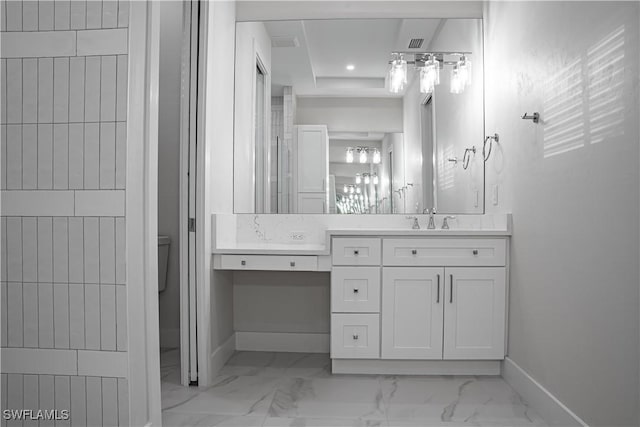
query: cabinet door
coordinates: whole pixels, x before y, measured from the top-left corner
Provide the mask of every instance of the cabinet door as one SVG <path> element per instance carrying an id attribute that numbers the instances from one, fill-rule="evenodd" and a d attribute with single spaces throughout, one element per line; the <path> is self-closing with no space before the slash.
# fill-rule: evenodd
<path id="1" fill-rule="evenodd" d="M 313 126 L 297 126 L 297 192 L 302 193 L 306 192 L 325 193 L 327 188 L 328 168 L 328 134 L 326 126 L 315 125 Z"/>
<path id="2" fill-rule="evenodd" d="M 397 267 L 383 267 L 382 302 L 382 359 L 442 359 L 442 344 L 444 292 L 444 268 Z"/>
<path id="3" fill-rule="evenodd" d="M 476 267 L 467 268 L 446 268 L 444 332 L 444 359 L 504 359 L 505 337 L 506 275 L 506 268 Z"/>

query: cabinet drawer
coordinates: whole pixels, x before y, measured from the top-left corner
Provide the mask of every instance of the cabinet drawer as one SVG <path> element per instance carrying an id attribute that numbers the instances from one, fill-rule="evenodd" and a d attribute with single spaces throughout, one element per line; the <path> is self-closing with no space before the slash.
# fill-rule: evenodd
<path id="1" fill-rule="evenodd" d="M 368 265 L 379 265 L 381 257 L 381 243 L 379 238 L 333 238 L 332 259 L 334 265 L 351 265 L 355 266 Z"/>
<path id="2" fill-rule="evenodd" d="M 331 277 L 331 301 L 332 312 L 361 312 L 378 313 L 380 310 L 380 267 L 337 267 L 332 270 Z"/>
<path id="3" fill-rule="evenodd" d="M 276 270 L 281 271 L 285 270 L 298 271 L 318 271 L 317 256 L 299 256 L 277 255 L 221 255 L 221 269 L 226 270 Z"/>
<path id="4" fill-rule="evenodd" d="M 380 319 L 379 314 L 333 314 L 331 328 L 331 358 L 378 359 L 380 353 L 379 349 L 380 337 Z"/>
<path id="5" fill-rule="evenodd" d="M 383 239 L 383 264 L 390 266 L 504 266 L 506 262 L 506 241 L 502 239 L 477 239 L 437 238 L 429 239 L 413 238 L 415 239 L 406 238 L 402 239 Z"/>

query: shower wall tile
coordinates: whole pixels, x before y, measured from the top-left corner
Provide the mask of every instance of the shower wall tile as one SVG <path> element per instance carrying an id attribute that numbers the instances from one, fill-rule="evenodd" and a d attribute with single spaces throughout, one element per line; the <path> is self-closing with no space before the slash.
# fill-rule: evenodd
<path id="1" fill-rule="evenodd" d="M 70 60 L 69 80 L 70 78 L 69 99 L 69 118 L 70 122 L 80 122 L 84 121 L 85 99 L 85 67 L 86 57 L 73 57 Z M 74 4 L 78 2 L 73 2 Z"/>
<path id="2" fill-rule="evenodd" d="M 117 55 L 116 88 L 116 121 L 126 121 L 127 108 L 127 104 L 128 60 L 128 55 Z"/>
<path id="3" fill-rule="evenodd" d="M 101 344 L 100 349 L 103 350 L 116 351 L 116 294 L 115 285 L 104 285 L 100 287 L 100 332 Z"/>
<path id="4" fill-rule="evenodd" d="M 96 29 L 101 28 L 102 24 L 102 1 L 86 1 L 86 29 Z"/>
<path id="5" fill-rule="evenodd" d="M 85 310 L 85 349 L 100 350 L 101 346 L 100 325 L 101 306 L 100 301 L 100 285 L 86 284 L 84 288 L 85 292 L 85 307 L 91 307 L 91 310 Z"/>
<path id="6" fill-rule="evenodd" d="M 38 29 L 39 12 L 38 9 L 38 0 L 23 0 L 22 15 L 22 31 L 37 31 Z"/>
<path id="7" fill-rule="evenodd" d="M 53 121 L 56 123 L 67 123 L 69 120 L 69 97 L 70 59 L 68 58 L 63 57 L 59 58 L 54 58 L 53 77 L 54 77 L 53 86 Z"/>
<path id="8" fill-rule="evenodd" d="M 54 327 L 54 347 L 57 348 L 66 349 L 70 348 L 70 328 L 69 321 L 70 317 L 69 294 L 69 285 L 63 283 L 53 284 L 53 287 Z"/>
<path id="9" fill-rule="evenodd" d="M 17 59 L 11 58 L 6 60 L 7 92 L 6 90 L 7 104 L 7 123 L 11 123 L 13 124 L 22 122 L 22 96 L 23 92 L 22 73 L 22 59 Z"/>
<path id="10" fill-rule="evenodd" d="M 120 122 L 116 124 L 116 137 L 115 160 L 115 189 L 125 189 L 126 181 L 126 123 Z"/>
<path id="11" fill-rule="evenodd" d="M 53 217 L 53 283 L 69 283 L 69 230 L 68 226 L 69 222 L 69 218 L 65 217 Z"/>
<path id="12" fill-rule="evenodd" d="M 6 126 L 6 132 L 7 136 L 6 141 L 7 164 L 6 177 L 6 189 L 22 189 L 22 126 L 13 124 Z"/>
<path id="13" fill-rule="evenodd" d="M 100 128 L 99 123 L 86 123 L 84 130 L 84 189 L 99 189 L 100 157 L 99 148 Z"/>
<path id="14" fill-rule="evenodd" d="M 53 221 L 52 217 L 39 217 L 37 222 L 38 236 L 38 255 L 37 259 L 38 265 L 38 282 L 53 283 Z"/>
<path id="15" fill-rule="evenodd" d="M 50 1 L 38 1 L 38 11 L 39 31 L 47 31 L 54 30 L 54 2 L 49 0 Z"/>
<path id="16" fill-rule="evenodd" d="M 7 327 L 8 323 L 7 306 L 7 302 L 8 298 L 7 293 L 7 282 L 2 281 L 4 282 L 0 282 L 0 320 L 0 347 L 7 347 Z"/>
<path id="17" fill-rule="evenodd" d="M 22 163 L 22 189 L 38 189 L 38 129 L 36 124 L 29 124 L 27 125 L 22 125 L 22 151 L 21 155 Z"/>
<path id="18" fill-rule="evenodd" d="M 37 348 L 39 345 L 39 322 L 38 318 L 39 314 L 38 301 L 38 283 L 23 283 L 23 327 L 24 347 L 28 347 Z"/>
<path id="19" fill-rule="evenodd" d="M 116 115 L 116 76 L 117 60 L 116 56 L 102 56 L 101 73 L 101 81 L 100 86 L 101 90 L 100 95 L 101 102 L 100 109 L 100 117 L 101 121 L 115 121 Z"/>
<path id="20" fill-rule="evenodd" d="M 84 189 L 84 125 L 81 123 L 73 123 L 69 125 L 69 158 L 68 162 L 69 172 L 69 189 Z"/>
<path id="21" fill-rule="evenodd" d="M 23 102 L 22 123 L 37 123 L 38 115 L 38 58 L 26 58 L 22 60 Z"/>
<path id="22" fill-rule="evenodd" d="M 23 318 L 23 288 L 22 283 L 17 283 L 9 282 L 7 289 L 7 346 L 18 347 L 23 347 Z"/>
<path id="23" fill-rule="evenodd" d="M 21 0 L 6 0 L 6 31 L 23 31 L 22 23 L 23 5 Z"/>
<path id="24" fill-rule="evenodd" d="M 54 402 L 55 408 L 59 408 L 70 409 L 71 397 L 70 382 L 71 376 L 54 376 Z M 71 423 L 69 418 L 69 420 L 57 420 L 55 424 L 58 427 L 63 427 L 70 426 Z"/>
<path id="25" fill-rule="evenodd" d="M 39 323 L 39 344 L 40 348 L 54 348 L 54 312 L 53 289 L 53 285 L 49 283 L 38 283 L 38 303 L 39 313 L 38 317 Z"/>
<path id="26" fill-rule="evenodd" d="M 69 303 L 70 309 L 69 313 L 70 333 L 70 348 L 81 349 L 85 349 L 85 298 L 84 285 L 79 283 L 73 284 L 69 284 Z"/>
<path id="27" fill-rule="evenodd" d="M 69 189 L 69 134 L 69 124 L 53 124 L 53 188 L 63 190 Z"/>
<path id="28" fill-rule="evenodd" d="M 37 283 L 38 279 L 38 226 L 36 217 L 22 217 L 22 269 L 23 271 L 22 280 L 26 282 L 32 282 Z"/>
<path id="29" fill-rule="evenodd" d="M 69 30 L 70 28 L 71 0 L 54 0 L 54 30 Z"/>
<path id="30" fill-rule="evenodd" d="M 79 0 L 77 1 L 72 1 L 70 7 L 70 26 L 72 30 L 81 30 L 86 28 L 86 2 Z"/>
<path id="31" fill-rule="evenodd" d="M 53 189 L 53 125 L 49 124 L 38 124 L 38 135 L 38 189 Z"/>
<path id="32" fill-rule="evenodd" d="M 99 56 L 86 57 L 85 64 L 85 121 L 90 122 L 95 122 L 99 121 L 100 107 L 100 82 L 101 60 Z"/>
<path id="33" fill-rule="evenodd" d="M 38 58 L 38 123 L 52 123 L 53 121 L 53 69 L 53 58 Z"/>
<path id="34" fill-rule="evenodd" d="M 118 0 L 103 0 L 102 11 L 102 28 L 117 28 L 118 18 Z"/>
<path id="35" fill-rule="evenodd" d="M 127 329 L 126 331 L 127 323 L 127 305 L 126 286 L 115 286 L 116 294 L 116 343 L 117 351 L 127 351 Z"/>
<path id="36" fill-rule="evenodd" d="M 100 189 L 115 189 L 116 161 L 116 124 L 112 122 L 113 123 L 100 123 L 100 153 L 99 158 L 100 166 L 99 170 L 100 174 Z"/>

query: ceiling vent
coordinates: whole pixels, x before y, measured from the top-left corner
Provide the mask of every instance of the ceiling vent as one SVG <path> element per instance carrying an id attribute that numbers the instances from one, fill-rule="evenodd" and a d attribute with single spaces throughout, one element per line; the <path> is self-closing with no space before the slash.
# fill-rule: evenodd
<path id="1" fill-rule="evenodd" d="M 275 36 L 271 38 L 271 43 L 272 47 L 279 48 L 292 48 L 299 47 L 299 42 L 296 36 Z"/>
<path id="2" fill-rule="evenodd" d="M 410 40 L 408 47 L 410 49 L 417 49 L 421 48 L 424 42 L 424 39 L 422 38 L 414 38 Z"/>

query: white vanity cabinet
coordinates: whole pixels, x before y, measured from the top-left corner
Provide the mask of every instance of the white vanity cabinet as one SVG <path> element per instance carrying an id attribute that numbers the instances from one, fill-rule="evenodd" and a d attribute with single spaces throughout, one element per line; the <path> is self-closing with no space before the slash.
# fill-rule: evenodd
<path id="1" fill-rule="evenodd" d="M 332 342 L 331 354 L 333 359 L 354 359 L 377 358 L 384 363 L 408 363 L 412 361 L 439 361 L 444 364 L 453 361 L 495 361 L 503 359 L 505 354 L 507 251 L 507 238 L 475 237 L 419 237 L 387 236 L 378 238 L 334 237 L 332 243 Z M 372 317 L 367 317 L 367 356 L 363 358 L 361 347 L 357 352 L 352 341 L 351 330 L 366 323 L 357 316 L 367 312 L 380 319 L 379 340 L 373 339 Z M 380 350 L 377 354 L 370 346 L 380 342 Z M 372 293 L 379 289 L 379 303 Z M 352 329 L 344 329 L 347 323 Z"/>

